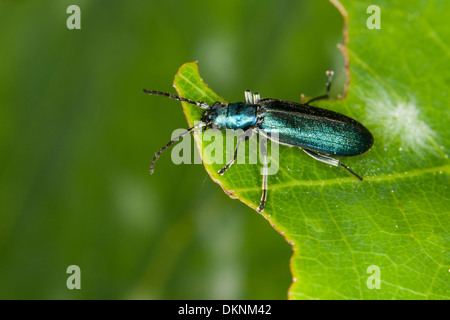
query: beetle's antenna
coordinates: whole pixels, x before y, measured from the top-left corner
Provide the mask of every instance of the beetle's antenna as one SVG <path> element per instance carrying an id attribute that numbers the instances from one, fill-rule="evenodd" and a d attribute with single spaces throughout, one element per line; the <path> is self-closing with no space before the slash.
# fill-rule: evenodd
<path id="1" fill-rule="evenodd" d="M 196 101 L 189 99 L 177 96 L 169 93 L 151 90 L 143 89 L 143 92 L 148 94 L 153 95 L 165 96 L 175 100 L 187 102 L 195 105 L 202 109 L 208 109 L 210 106 L 204 102 L 200 101 Z"/>
<path id="2" fill-rule="evenodd" d="M 153 159 L 149 170 L 151 175 L 152 174 L 154 173 L 154 167 L 156 162 L 163 152 L 169 148 L 170 146 L 176 142 L 182 137 L 193 132 L 195 130 L 201 127 L 205 127 L 207 124 L 203 122 L 201 122 L 196 125 L 190 128 L 173 139 L 156 153 Z"/>

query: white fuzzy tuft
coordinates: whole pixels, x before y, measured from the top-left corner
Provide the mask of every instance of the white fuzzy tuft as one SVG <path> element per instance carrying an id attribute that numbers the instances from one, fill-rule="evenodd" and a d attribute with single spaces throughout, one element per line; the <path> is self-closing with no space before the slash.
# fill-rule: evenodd
<path id="1" fill-rule="evenodd" d="M 365 98 L 368 117 L 368 122 L 378 126 L 385 142 L 389 144 L 395 139 L 399 139 L 401 143 L 399 150 L 401 151 L 406 149 L 411 150 L 419 154 L 423 151 L 430 151 L 434 149 L 430 141 L 435 140 L 436 134 L 425 121 L 421 112 L 421 108 L 416 104 L 415 99 L 409 98 L 404 101 L 399 101 L 385 93 L 377 96 L 377 99 Z"/>

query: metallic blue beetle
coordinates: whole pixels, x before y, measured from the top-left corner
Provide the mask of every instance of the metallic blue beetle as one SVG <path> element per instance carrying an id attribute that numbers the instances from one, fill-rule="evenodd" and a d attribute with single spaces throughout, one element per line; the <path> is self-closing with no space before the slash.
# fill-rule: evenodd
<path id="1" fill-rule="evenodd" d="M 201 116 L 201 122 L 178 136 L 156 153 L 150 167 L 150 172 L 154 173 L 154 166 L 161 153 L 182 137 L 193 132 L 200 127 L 222 130 L 227 129 L 242 129 L 247 131 L 238 138 L 233 158 L 218 173 L 222 175 L 236 160 L 240 143 L 249 139 L 255 131 L 263 136 L 260 146 L 264 159 L 262 193 L 258 212 L 263 212 L 267 197 L 267 151 L 266 147 L 267 139 L 271 139 L 272 133 L 276 131 L 278 138 L 276 142 L 284 145 L 300 147 L 303 151 L 316 160 L 335 166 L 340 166 L 344 168 L 361 181 L 364 179 L 340 161 L 329 156 L 343 157 L 361 155 L 372 147 L 374 140 L 370 131 L 357 121 L 344 115 L 328 110 L 311 106 L 311 102 L 328 98 L 330 90 L 333 72 L 327 71 L 328 80 L 326 94 L 310 100 L 305 103 L 298 103 L 269 98 L 261 99 L 258 93 L 253 94 L 249 91 L 245 91 L 245 103 L 241 102 L 227 104 L 216 102 L 211 106 L 201 101 L 195 101 L 167 93 L 144 89 L 145 93 L 164 96 L 193 104 L 205 110 Z"/>

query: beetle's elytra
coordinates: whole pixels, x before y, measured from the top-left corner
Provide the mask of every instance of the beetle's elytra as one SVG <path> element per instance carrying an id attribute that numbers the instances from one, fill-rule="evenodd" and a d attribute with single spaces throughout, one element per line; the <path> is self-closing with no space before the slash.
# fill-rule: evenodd
<path id="1" fill-rule="evenodd" d="M 273 131 L 277 130 L 278 138 L 277 142 L 284 145 L 299 147 L 314 159 L 335 166 L 341 166 L 361 181 L 364 179 L 354 172 L 350 168 L 330 156 L 343 157 L 361 155 L 370 149 L 374 142 L 371 132 L 356 120 L 336 112 L 312 106 L 311 102 L 328 98 L 332 80 L 333 72 L 327 71 L 328 80 L 326 94 L 303 103 L 298 103 L 268 98 L 261 99 L 258 93 L 253 94 L 249 91 L 245 91 L 245 102 L 231 103 L 227 104 L 216 102 L 211 106 L 201 101 L 194 101 L 168 93 L 143 89 L 147 94 L 164 96 L 193 104 L 205 110 L 202 114 L 200 123 L 184 132 L 170 142 L 156 153 L 150 167 L 150 172 L 153 173 L 155 163 L 161 154 L 163 152 L 182 137 L 193 132 L 198 128 L 229 129 L 251 129 L 251 134 L 244 134 L 238 137 L 234 157 L 218 173 L 222 175 L 236 160 L 240 142 L 247 140 L 255 132 L 264 136 L 260 145 L 263 157 L 267 160 L 266 143 Z M 264 170 L 262 186 L 262 194 L 258 212 L 263 212 L 267 197 L 267 161 L 264 161 Z"/>

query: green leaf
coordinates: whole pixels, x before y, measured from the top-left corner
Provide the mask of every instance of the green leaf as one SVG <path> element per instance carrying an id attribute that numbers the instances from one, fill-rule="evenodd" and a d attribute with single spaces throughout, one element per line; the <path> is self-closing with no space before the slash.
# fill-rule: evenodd
<path id="1" fill-rule="evenodd" d="M 369 29 L 367 25 L 369 1 L 333 1 L 343 15 L 345 24 L 343 53 L 349 61 L 348 75 L 350 79 L 345 98 L 341 100 L 317 102 L 318 106 L 341 112 L 365 124 L 374 135 L 375 143 L 372 149 L 364 155 L 341 160 L 364 178 L 364 182 L 360 182 L 341 168 L 332 167 L 315 161 L 298 148 L 280 146 L 278 174 L 269 176 L 268 201 L 263 215 L 293 246 L 294 253 L 291 263 L 293 283 L 289 290 L 290 299 L 450 299 L 450 260 L 449 159 L 449 117 L 450 49 L 449 45 L 450 27 L 447 20 L 450 5 L 448 1 L 416 1 L 400 6 L 387 1 L 376 1 L 380 11 L 380 29 Z M 208 174 L 231 196 L 254 208 L 258 207 L 261 194 L 260 164 L 235 164 L 221 177 L 217 172 L 224 164 L 204 164 Z M 210 104 L 224 100 L 207 87 L 198 74 L 198 66 L 194 62 L 183 65 L 175 77 L 174 85 L 181 96 Z M 190 126 L 199 120 L 202 110 L 184 102 L 183 107 Z M 203 151 L 207 143 L 201 144 L 201 134 L 196 134 L 197 143 Z M 250 157 L 246 151 L 246 163 Z M 232 156 L 227 153 L 225 161 Z"/>

